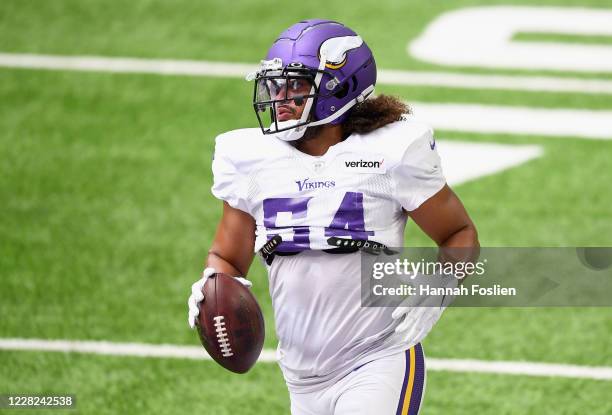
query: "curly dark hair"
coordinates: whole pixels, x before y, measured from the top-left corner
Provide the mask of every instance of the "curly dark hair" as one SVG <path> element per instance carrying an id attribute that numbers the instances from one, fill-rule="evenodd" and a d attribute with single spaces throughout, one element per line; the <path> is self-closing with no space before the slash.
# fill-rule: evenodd
<path id="1" fill-rule="evenodd" d="M 348 135 L 353 133 L 362 134 L 368 133 L 390 123 L 401 120 L 403 115 L 411 112 L 409 106 L 395 96 L 389 96 L 384 94 L 366 100 L 352 108 L 349 116 L 342 124 L 344 134 Z"/>

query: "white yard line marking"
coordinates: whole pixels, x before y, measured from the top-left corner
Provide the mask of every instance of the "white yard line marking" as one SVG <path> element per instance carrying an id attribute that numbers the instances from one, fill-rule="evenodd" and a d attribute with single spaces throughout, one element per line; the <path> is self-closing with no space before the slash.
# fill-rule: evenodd
<path id="1" fill-rule="evenodd" d="M 499 106 L 472 104 L 464 104 L 408 102 L 413 107 L 416 118 L 431 125 L 437 129 L 469 132 L 515 134 L 528 134 L 557 137 L 569 137 L 612 140 L 612 111 L 606 110 L 548 109 L 527 107 Z"/>
<path id="2" fill-rule="evenodd" d="M 455 141 L 437 140 L 440 155 L 444 174 L 450 185 L 456 185 L 485 176 L 497 173 L 510 168 L 518 166 L 531 160 L 540 157 L 543 153 L 542 147 L 537 145 L 510 145 L 491 143 L 482 143 Z"/>
<path id="3" fill-rule="evenodd" d="M 602 367 L 530 362 L 512 361 L 487 361 L 468 359 L 428 359 L 426 363 L 428 369 L 432 370 L 460 372 L 472 372 L 530 376 L 540 376 L 595 379 L 600 380 L 612 380 L 612 367 Z"/>
<path id="4" fill-rule="evenodd" d="M 181 60 L 152 59 L 121 57 L 76 56 L 44 55 L 0 53 L 0 66 L 18 68 L 85 71 L 131 73 L 147 73 L 165 75 L 184 75 L 226 77 L 234 78 L 239 77 L 244 78 L 246 74 L 256 69 L 256 65 L 250 64 Z"/>
<path id="5" fill-rule="evenodd" d="M 241 78 L 256 69 L 256 64 L 183 60 L 153 59 L 118 57 L 41 55 L 31 54 L 0 53 L 0 67 L 107 72 L 149 73 L 164 75 L 184 75 Z M 594 94 L 612 94 L 612 81 L 603 79 L 588 79 L 535 76 L 516 76 L 469 74 L 440 72 L 388 70 L 380 69 L 378 73 L 378 84 L 447 87 L 477 89 L 491 89 L 583 93 Z"/>
<path id="6" fill-rule="evenodd" d="M 147 357 L 168 358 L 195 359 L 205 359 L 210 360 L 211 358 L 206 352 L 203 347 L 165 344 L 123 343 L 119 343 L 103 341 L 82 341 L 60 340 L 5 338 L 0 340 L 0 350 L 21 350 L 55 352 L 67 352 L 121 356 Z M 259 360 L 266 362 L 275 362 L 275 351 L 271 350 L 263 350 Z"/>
<path id="7" fill-rule="evenodd" d="M 537 76 L 522 76 L 471 74 L 444 72 L 401 71 L 396 70 L 378 70 L 378 84 L 446 87 L 472 89 L 491 89 L 523 91 L 564 92 L 575 93 L 598 94 L 612 94 L 612 81 L 600 79 L 587 79 Z"/>
<path id="8" fill-rule="evenodd" d="M 198 346 L 187 346 L 163 344 L 119 343 L 96 341 L 78 341 L 8 338 L 0 339 L 0 350 L 56 352 L 65 352 L 120 356 L 192 359 L 197 360 L 204 359 L 211 360 L 203 348 Z M 428 358 L 426 363 L 429 370 L 438 371 L 472 372 L 533 376 L 543 376 L 592 379 L 601 380 L 612 380 L 612 367 L 581 366 L 573 365 L 526 362 L 469 360 Z M 259 362 L 275 362 L 275 350 L 264 350 L 259 358 Z"/>

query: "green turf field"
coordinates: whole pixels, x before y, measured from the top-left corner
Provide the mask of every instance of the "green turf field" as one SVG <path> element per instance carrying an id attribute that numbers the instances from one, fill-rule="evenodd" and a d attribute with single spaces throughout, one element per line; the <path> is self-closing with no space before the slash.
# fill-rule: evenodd
<path id="1" fill-rule="evenodd" d="M 197 335 L 188 329 L 186 302 L 191 283 L 198 277 L 220 213 L 220 203 L 210 195 L 213 140 L 221 131 L 257 125 L 251 106 L 252 85 L 239 79 L 0 68 L 0 338 L 15 337 L 198 345 Z M 197 59 L 255 63 L 281 29 L 299 19 L 317 16 L 341 20 L 359 32 L 373 49 L 379 68 L 497 74 L 551 75 L 543 71 L 444 68 L 409 57 L 404 47 L 436 16 L 446 10 L 494 2 L 455 0 L 440 2 L 393 1 L 361 2 L 351 6 L 320 1 L 291 5 L 276 2 L 158 1 L 3 0 L 0 4 L 0 52 Z M 286 388 L 276 364 L 260 363 L 246 376 L 232 375 L 211 362 L 0 350 L 0 393 L 17 392 L 76 393 L 78 413 L 98 414 L 187 413 L 224 414 L 287 414 L 289 406 Z M 455 187 L 477 225 L 482 246 L 612 246 L 612 141 L 523 135 L 469 133 L 437 130 L 438 137 L 453 140 L 542 145 L 544 156 L 525 165 Z M 428 357 L 506 360 L 612 366 L 612 308 L 544 308 L 540 309 L 449 309 L 424 344 Z M 430 372 L 423 414 L 611 414 L 610 381 L 604 381 L 466 373 Z M 548 108 L 612 110 L 612 95 L 382 86 L 377 91 L 397 94 L 409 102 L 453 102 Z M 272 313 L 264 268 L 256 262 L 248 275 L 267 318 L 266 348 L 275 347 Z M 539 0 L 538 5 L 594 7 L 612 9 L 612 0 Z M 407 227 L 407 242 L 415 244 L 429 243 L 412 224 Z M 558 76 L 611 79 L 612 74 L 554 73 Z M 559 39 L 525 34 L 520 41 Z M 594 37 L 584 42 L 610 42 Z M 496 4 L 521 4 L 510 0 Z"/>

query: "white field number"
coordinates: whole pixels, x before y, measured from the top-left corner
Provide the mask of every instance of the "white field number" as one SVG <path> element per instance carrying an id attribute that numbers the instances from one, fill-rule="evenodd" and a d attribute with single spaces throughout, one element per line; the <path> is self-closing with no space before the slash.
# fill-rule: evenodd
<path id="1" fill-rule="evenodd" d="M 515 35 L 522 32 L 571 35 L 612 36 L 612 9 L 598 9 L 555 7 L 533 7 L 493 6 L 485 7 L 465 8 L 443 14 L 430 23 L 421 35 L 408 45 L 408 52 L 420 60 L 442 65 L 499 68 L 511 68 L 587 72 L 612 72 L 612 45 L 552 42 L 522 41 L 512 40 Z"/>

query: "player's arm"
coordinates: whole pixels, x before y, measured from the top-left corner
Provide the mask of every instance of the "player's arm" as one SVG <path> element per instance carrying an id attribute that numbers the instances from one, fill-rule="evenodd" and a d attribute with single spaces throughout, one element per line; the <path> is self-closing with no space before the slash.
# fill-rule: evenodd
<path id="1" fill-rule="evenodd" d="M 236 277 L 240 282 L 249 287 L 251 286 L 251 282 L 243 278 L 247 273 L 254 256 L 255 230 L 255 223 L 252 217 L 239 209 L 232 208 L 227 202 L 223 202 L 223 214 L 208 254 L 207 266 L 203 272 L 201 278 L 192 285 L 191 294 L 188 300 L 189 311 L 188 322 L 191 328 L 195 327 L 196 319 L 199 314 L 199 303 L 204 300 L 202 289 L 208 278 L 215 273 L 224 273 Z"/>
<path id="2" fill-rule="evenodd" d="M 396 197 L 407 213 L 424 232 L 438 245 L 438 261 L 444 263 L 473 262 L 478 258 L 479 252 L 478 234 L 474 225 L 460 200 L 447 185 L 441 167 L 441 162 L 431 128 L 427 129 L 419 138 L 412 141 L 404 152 L 401 161 L 391 172 L 396 184 Z M 450 295 L 419 295 L 407 297 L 392 313 L 392 319 L 401 320 L 394 331 L 401 334 L 407 341 L 423 338 L 431 330 L 454 297 Z M 443 273 L 435 275 L 418 275 L 413 281 L 413 285 L 423 284 L 431 287 L 450 288 L 456 287 L 459 281 L 454 275 L 450 276 Z"/>
<path id="3" fill-rule="evenodd" d="M 477 230 L 457 195 L 445 184 L 444 187 L 414 210 L 407 213 L 421 229 L 441 248 L 450 248 L 442 250 L 442 254 L 452 256 L 444 260 L 470 262 L 476 260 L 479 254 L 479 244 Z"/>
<path id="4" fill-rule="evenodd" d="M 218 226 L 210 249 L 208 253 L 207 266 L 213 268 L 218 272 L 234 276 L 244 276 L 246 275 L 254 257 L 255 231 L 255 222 L 252 216 L 240 209 L 232 208 L 227 202 L 223 202 L 223 214 Z"/>
<path id="5" fill-rule="evenodd" d="M 412 211 L 407 213 L 415 222 L 439 247 L 439 260 L 443 262 L 474 262 L 479 256 L 479 244 L 477 231 L 473 223 L 460 200 L 448 186 L 444 185 L 441 189 Z M 397 319 L 404 318 L 395 329 L 395 333 L 401 333 L 407 341 L 417 338 L 423 338 L 432 328 L 440 317 L 443 311 L 452 301 L 452 296 L 438 296 L 417 295 L 408 297 L 404 302 L 393 311 L 392 318 Z M 443 287 L 453 287 L 460 282 L 454 277 L 437 276 L 437 280 L 426 279 L 426 284 Z"/>

